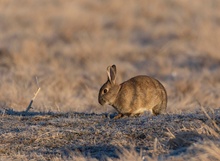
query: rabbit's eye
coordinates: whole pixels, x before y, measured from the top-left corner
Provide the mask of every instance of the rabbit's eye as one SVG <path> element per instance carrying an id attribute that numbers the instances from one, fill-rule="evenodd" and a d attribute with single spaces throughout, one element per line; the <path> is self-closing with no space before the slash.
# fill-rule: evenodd
<path id="1" fill-rule="evenodd" d="M 103 92 L 105 93 L 109 92 L 108 91 L 107 87 L 106 90 L 105 88 Z"/>

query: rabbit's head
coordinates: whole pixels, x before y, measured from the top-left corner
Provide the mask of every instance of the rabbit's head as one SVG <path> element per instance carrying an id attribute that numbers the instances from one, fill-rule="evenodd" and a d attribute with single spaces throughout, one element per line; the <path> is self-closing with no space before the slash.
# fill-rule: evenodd
<path id="1" fill-rule="evenodd" d="M 116 66 L 114 65 L 110 66 L 108 66 L 107 69 L 107 74 L 108 78 L 106 83 L 100 88 L 98 100 L 101 105 L 106 105 L 104 104 L 112 105 L 114 102 L 117 96 L 118 92 L 120 88 L 120 85 L 116 84 Z"/>

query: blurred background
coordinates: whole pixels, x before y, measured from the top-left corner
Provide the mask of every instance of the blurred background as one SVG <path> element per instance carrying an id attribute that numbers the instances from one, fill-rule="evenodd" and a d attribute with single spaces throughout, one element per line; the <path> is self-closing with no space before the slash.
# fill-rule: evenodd
<path id="1" fill-rule="evenodd" d="M 168 112 L 175 113 L 196 110 L 201 107 L 220 108 L 220 0 L 214 0 L 165 0 L 129 0 L 125 1 L 111 0 L 46 0 L 31 1 L 27 0 L 0 0 L 0 107 L 5 108 L 9 107 L 17 111 L 25 110 L 38 88 L 36 77 L 41 89 L 34 102 L 32 111 L 41 111 L 66 112 L 70 111 L 99 113 L 113 111 L 113 107 L 99 105 L 97 100 L 99 89 L 107 79 L 106 70 L 108 65 L 116 64 L 118 71 L 117 82 L 120 83 L 136 75 L 148 75 L 160 80 L 167 90 L 168 96 Z"/>

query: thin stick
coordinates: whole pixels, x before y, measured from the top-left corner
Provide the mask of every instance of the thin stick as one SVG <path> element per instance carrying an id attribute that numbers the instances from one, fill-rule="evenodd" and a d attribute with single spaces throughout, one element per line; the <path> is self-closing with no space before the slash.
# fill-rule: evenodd
<path id="1" fill-rule="evenodd" d="M 35 99 L 41 88 L 39 86 L 38 80 L 36 76 L 36 81 L 38 88 L 37 92 L 35 93 L 33 98 L 31 100 L 28 106 L 29 107 L 27 107 L 25 112 L 27 113 L 32 107 L 32 104 Z"/>
<path id="2" fill-rule="evenodd" d="M 154 152 L 154 155 L 156 155 L 157 149 L 158 139 L 156 137 L 154 140 L 154 150 L 153 148 Z"/>
<path id="3" fill-rule="evenodd" d="M 32 104 L 35 99 L 41 88 L 39 87 L 37 91 L 34 95 L 34 96 L 31 100 L 25 112 L 27 113 L 32 107 Z"/>
<path id="4" fill-rule="evenodd" d="M 171 136 L 171 138 L 175 138 L 175 135 L 171 132 L 169 128 L 166 128 L 169 133 Z"/>

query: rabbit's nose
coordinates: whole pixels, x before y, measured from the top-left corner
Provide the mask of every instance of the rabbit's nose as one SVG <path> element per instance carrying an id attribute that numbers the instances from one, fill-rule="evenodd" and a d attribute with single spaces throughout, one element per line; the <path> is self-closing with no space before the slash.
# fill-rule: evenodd
<path id="1" fill-rule="evenodd" d="M 104 106 L 105 102 L 103 98 L 99 98 L 98 101 L 102 106 L 103 104 Z"/>

